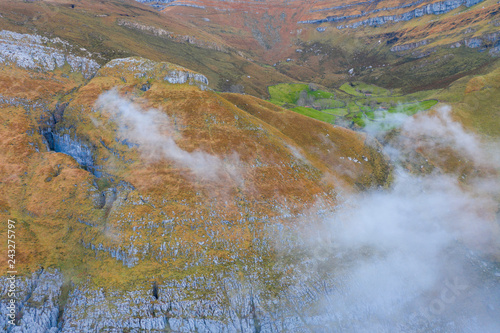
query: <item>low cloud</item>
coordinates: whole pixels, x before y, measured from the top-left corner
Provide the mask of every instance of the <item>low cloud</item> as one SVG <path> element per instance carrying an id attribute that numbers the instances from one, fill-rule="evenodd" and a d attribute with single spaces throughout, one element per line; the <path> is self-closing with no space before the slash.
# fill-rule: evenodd
<path id="1" fill-rule="evenodd" d="M 401 167 L 395 159 L 394 181 L 391 188 L 344 196 L 334 212 L 314 225 L 307 221 L 306 243 L 315 264 L 314 272 L 327 276 L 334 288 L 319 302 L 324 311 L 325 323 L 334 332 L 500 332 L 500 286 L 498 282 L 500 270 L 495 262 L 500 256 L 500 226 L 497 216 L 500 187 L 497 177 L 468 179 L 466 183 L 458 176 L 437 171 L 426 175 L 411 174 Z M 477 166 L 500 168 L 494 161 L 498 161 L 477 137 L 452 119 L 449 107 L 442 107 L 432 113 L 399 119 L 401 128 L 399 140 L 417 150 L 424 144 L 429 148 L 447 146 L 461 157 L 473 160 Z M 408 155 L 391 152 L 391 157 L 400 157 Z"/>
<path id="2" fill-rule="evenodd" d="M 198 178 L 212 180 L 218 180 L 225 172 L 235 178 L 239 178 L 237 167 L 239 160 L 236 152 L 227 157 L 225 162 L 216 156 L 200 150 L 188 151 L 181 148 L 176 142 L 176 134 L 167 115 L 159 110 L 153 108 L 145 110 L 139 105 L 123 97 L 115 90 L 111 90 L 100 95 L 96 103 L 97 107 L 101 108 L 112 116 L 113 120 L 118 124 L 120 136 L 125 138 L 132 143 L 138 145 L 138 149 L 144 157 L 151 160 L 166 159 L 173 162 L 178 168 L 186 168 Z"/>
<path id="3" fill-rule="evenodd" d="M 400 133 L 397 144 L 408 147 L 413 150 L 423 149 L 428 150 L 449 149 L 453 150 L 456 155 L 471 161 L 478 167 L 500 167 L 500 146 L 497 141 L 489 144 L 481 140 L 477 134 L 467 131 L 462 124 L 453 119 L 451 107 L 447 105 L 442 105 L 429 112 L 420 113 L 413 116 L 406 115 L 402 112 L 391 113 L 386 111 L 379 114 L 375 121 L 369 121 L 364 130 L 371 135 L 376 136 L 386 133 L 390 130 L 399 129 Z M 396 150 L 392 147 L 387 146 L 385 149 L 388 154 L 398 160 L 400 151 Z"/>
<path id="4" fill-rule="evenodd" d="M 387 131 L 400 126 L 410 117 L 402 112 L 396 112 L 394 113 L 386 111 L 377 111 L 376 119 L 372 121 L 368 121 L 364 129 L 364 131 L 372 135 L 376 135 L 381 132 Z"/>
<path id="5" fill-rule="evenodd" d="M 406 119 L 402 127 L 402 135 L 413 141 L 414 148 L 425 148 L 429 149 L 448 148 L 452 149 L 458 154 L 473 161 L 477 165 L 488 165 L 490 161 L 486 159 L 486 155 L 481 142 L 477 136 L 471 132 L 467 132 L 459 122 L 453 120 L 451 114 L 451 107 L 447 106 L 441 106 L 432 113 L 427 113 Z"/>

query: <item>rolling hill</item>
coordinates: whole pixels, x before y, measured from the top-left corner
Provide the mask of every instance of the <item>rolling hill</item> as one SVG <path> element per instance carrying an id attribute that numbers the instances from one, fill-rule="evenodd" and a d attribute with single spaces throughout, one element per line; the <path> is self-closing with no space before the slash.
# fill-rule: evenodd
<path id="1" fill-rule="evenodd" d="M 336 332 L 389 331 L 395 327 L 406 332 L 495 332 L 498 324 L 500 238 L 498 176 L 500 171 L 498 141 L 500 134 L 500 16 L 498 0 L 335 1 L 265 0 L 261 1 L 173 0 L 53 0 L 35 1 L 3 0 L 0 9 L 0 238 L 7 240 L 15 229 L 15 293 L 14 319 L 10 317 L 11 282 L 7 269 L 0 274 L 1 290 L 0 327 L 8 332 Z"/>

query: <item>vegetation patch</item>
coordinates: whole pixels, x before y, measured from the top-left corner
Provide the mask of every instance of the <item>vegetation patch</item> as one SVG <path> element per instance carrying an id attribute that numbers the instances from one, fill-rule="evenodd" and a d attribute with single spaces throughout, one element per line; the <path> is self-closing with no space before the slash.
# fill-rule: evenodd
<path id="1" fill-rule="evenodd" d="M 312 108 L 302 107 L 299 106 L 292 109 L 294 111 L 303 115 L 319 120 L 330 123 L 334 123 L 336 118 L 334 115 L 316 110 Z"/>
<path id="2" fill-rule="evenodd" d="M 284 83 L 268 87 L 272 103 L 288 108 L 293 111 L 309 117 L 329 123 L 352 128 L 363 128 L 370 122 L 380 120 L 380 115 L 387 113 L 400 113 L 408 115 L 412 115 L 418 112 L 432 108 L 439 101 L 428 98 L 437 91 L 423 91 L 416 93 L 403 95 L 398 92 L 362 82 L 349 82 L 341 85 L 338 90 L 326 91 L 313 84 L 294 84 Z"/>

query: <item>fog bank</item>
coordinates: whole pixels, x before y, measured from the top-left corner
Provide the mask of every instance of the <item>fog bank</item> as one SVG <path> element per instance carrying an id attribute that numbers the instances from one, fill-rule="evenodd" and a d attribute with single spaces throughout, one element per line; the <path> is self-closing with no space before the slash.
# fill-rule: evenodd
<path id="1" fill-rule="evenodd" d="M 466 179 L 458 174 L 446 174 L 437 167 L 430 173 L 410 173 L 401 166 L 404 158 L 412 158 L 393 147 L 386 147 L 395 164 L 394 181 L 388 190 L 374 190 L 344 197 L 334 212 L 320 221 L 308 222 L 303 236 L 315 264 L 312 271 L 327 277 L 335 288 L 322 299 L 319 305 L 328 316 L 328 327 L 334 332 L 500 332 L 500 266 L 492 258 L 500 259 L 500 228 L 497 216 L 500 188 L 497 174 L 478 172 Z M 450 148 L 460 159 L 471 161 L 475 168 L 499 169 L 497 150 L 485 150 L 485 146 L 478 138 L 452 119 L 450 107 L 441 107 L 436 112 L 409 117 L 397 117 L 401 131 L 396 141 L 398 146 L 413 150 Z M 390 118 L 393 127 L 395 118 Z"/>

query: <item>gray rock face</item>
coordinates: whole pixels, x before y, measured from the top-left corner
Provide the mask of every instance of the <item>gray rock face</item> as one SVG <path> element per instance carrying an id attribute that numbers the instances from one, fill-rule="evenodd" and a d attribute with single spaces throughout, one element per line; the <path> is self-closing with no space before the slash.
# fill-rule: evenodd
<path id="1" fill-rule="evenodd" d="M 395 46 L 390 49 L 393 52 L 398 52 L 410 50 L 428 44 L 428 40 L 424 40 L 414 43 L 412 43 L 400 45 Z"/>
<path id="2" fill-rule="evenodd" d="M 481 51 L 489 49 L 490 55 L 495 56 L 498 51 L 498 43 L 500 43 L 500 33 L 492 33 L 481 36 L 465 39 L 461 41 L 453 43 L 448 45 L 448 47 L 453 49 L 463 46 L 470 48 L 480 48 Z M 391 48 L 391 52 L 403 52 L 417 48 L 421 46 L 427 45 L 431 42 L 428 40 L 422 40 L 422 41 L 407 44 L 397 45 Z M 423 56 L 427 55 L 428 52 L 423 54 Z"/>
<path id="3" fill-rule="evenodd" d="M 464 43 L 467 47 L 472 48 L 477 48 L 481 46 L 483 42 L 482 41 L 480 38 L 472 38 L 464 41 Z"/>
<path id="4" fill-rule="evenodd" d="M 491 45 L 491 50 L 490 48 L 489 54 L 493 56 L 499 56 L 500 54 L 500 32 L 495 32 L 497 33 L 493 33 L 485 35 L 485 44 L 487 44 Z"/>
<path id="5" fill-rule="evenodd" d="M 40 132 L 43 136 L 47 150 L 62 153 L 70 156 L 74 158 L 78 164 L 88 171 L 95 175 L 97 177 L 101 177 L 103 172 L 99 171 L 103 168 L 95 164 L 93 148 L 87 144 L 84 143 L 76 137 L 72 137 L 67 131 L 67 129 L 55 130 L 55 126 L 44 128 L 40 128 Z"/>
<path id="6" fill-rule="evenodd" d="M 357 28 L 361 26 L 378 26 L 390 22 L 395 22 L 406 21 L 426 15 L 438 15 L 446 13 L 463 5 L 467 7 L 471 7 L 485 0 L 448 0 L 425 5 L 398 15 L 388 15 L 372 17 L 364 20 L 345 25 L 338 26 L 339 29 L 348 28 Z M 425 0 L 419 0 L 399 6 L 391 7 L 386 7 L 367 11 L 360 14 L 343 16 L 329 16 L 323 19 L 302 21 L 297 23 L 310 24 L 319 24 L 329 22 L 340 22 L 360 18 L 368 15 L 386 11 L 415 7 L 425 2 Z M 367 4 L 372 2 L 368 1 Z"/>
<path id="7" fill-rule="evenodd" d="M 460 271 L 461 284 L 471 286 L 439 315 L 429 314 L 427 310 L 435 297 L 440 294 L 442 286 L 438 285 L 429 294 L 407 293 L 393 293 L 385 300 L 364 296 L 364 291 L 358 291 L 350 282 L 352 274 L 344 270 L 351 260 L 358 262 L 360 258 L 346 253 L 341 254 L 347 262 L 328 274 L 319 274 L 318 267 L 325 267 L 323 260 L 329 256 L 323 254 L 323 247 L 293 264 L 281 262 L 271 268 L 252 264 L 248 261 L 240 267 L 231 266 L 224 272 L 211 272 L 155 282 L 137 280 L 137 284 L 124 290 L 101 288 L 92 284 L 63 285 L 62 273 L 41 271 L 17 280 L 19 293 L 16 297 L 20 316 L 15 326 L 6 326 L 8 281 L 0 277 L 0 326 L 7 332 L 89 333 L 94 332 L 249 332 L 393 332 L 396 326 L 399 332 L 485 332 L 483 319 L 494 320 L 500 292 L 498 267 L 469 252 L 463 254 L 467 259 L 466 263 L 450 261 L 450 267 L 464 267 L 449 273 L 452 277 Z M 267 242 L 274 242 L 286 258 L 292 255 L 298 240 L 292 240 L 285 225 L 269 224 L 264 237 L 252 246 L 260 247 Z M 482 313 L 482 308 L 476 308 L 478 299 L 485 302 L 484 307 L 492 308 L 491 313 Z M 110 250 L 100 244 L 94 247 L 95 251 L 107 252 L 119 261 Z M 366 330 L 367 322 L 375 325 Z M 484 294 L 493 295 L 484 301 Z M 143 203 L 148 198 L 140 198 Z M 271 285 L 280 287 L 270 289 Z M 290 218 L 297 218 L 291 213 Z M 146 225 L 153 226 L 146 220 Z"/>
<path id="8" fill-rule="evenodd" d="M 132 72 L 137 77 L 156 78 L 174 84 L 183 84 L 187 83 L 191 85 L 196 85 L 202 90 L 206 89 L 209 82 L 207 78 L 204 75 L 196 73 L 178 66 L 171 66 L 168 64 L 159 64 L 152 61 L 141 58 L 125 58 L 121 59 L 114 59 L 107 64 L 102 68 L 112 68 L 119 72 L 123 71 L 128 73 Z"/>
<path id="9" fill-rule="evenodd" d="M 130 21 L 122 19 L 117 21 L 118 25 L 125 27 L 129 29 L 136 30 L 155 36 L 165 39 L 168 39 L 178 43 L 186 43 L 194 45 L 201 48 L 210 49 L 218 51 L 227 53 L 228 51 L 225 47 L 216 43 L 207 41 L 201 40 L 193 36 L 176 34 L 170 31 L 159 28 Z"/>
<path id="10" fill-rule="evenodd" d="M 393 304 L 351 299 L 351 291 L 344 280 L 350 277 L 321 278 L 312 274 L 294 275 L 292 286 L 275 296 L 269 296 L 258 282 L 266 278 L 264 273 L 250 274 L 243 281 L 235 270 L 224 276 L 198 277 L 190 276 L 178 281 L 168 281 L 158 286 L 155 294 L 152 286 L 138 286 L 132 290 L 106 290 L 85 285 L 73 285 L 71 290 L 64 293 L 62 273 L 56 271 L 52 272 L 40 271 L 17 281 L 19 293 L 16 298 L 19 316 L 14 327 L 7 322 L 6 277 L 0 278 L 2 293 L 0 312 L 0 327 L 6 332 L 47 333 L 126 332 L 239 332 L 361 332 L 368 322 L 375 323 L 369 332 L 392 332 L 397 325 L 399 332 L 491 332 L 480 319 L 496 320 L 494 310 L 484 318 L 474 301 L 468 302 L 485 293 L 493 295 L 487 301 L 490 308 L 495 306 L 500 290 L 495 277 L 498 273 L 494 265 L 471 257 L 470 268 L 474 271 L 460 278 L 470 287 L 455 303 L 447 303 L 447 310 L 440 316 L 425 313 L 425 305 L 432 301 L 423 296 L 422 300 L 424 308 L 409 310 L 404 307 L 420 296 L 411 294 L 394 296 Z M 381 321 L 375 318 L 381 310 L 389 316 Z M 67 298 L 64 306 L 60 303 Z"/>
<path id="11" fill-rule="evenodd" d="M 180 1 L 172 0 L 158 0 L 160 1 L 152 0 L 134 0 L 141 3 L 143 3 L 150 4 L 155 7 L 159 4 L 163 4 L 167 5 L 162 7 L 175 6 L 180 6 L 191 7 L 196 8 L 203 9 L 206 7 L 199 5 L 197 5 L 189 3 L 185 3 Z"/>
<path id="12" fill-rule="evenodd" d="M 42 270 L 23 278 L 17 277 L 16 284 L 17 289 L 15 298 L 17 311 L 18 315 L 16 321 L 16 325 L 13 326 L 7 322 L 7 318 L 8 311 L 6 304 L 9 300 L 7 294 L 8 283 L 6 277 L 0 277 L 0 284 L 2 299 L 0 310 L 0 327 L 4 332 L 29 333 L 53 333 L 58 332 L 59 300 L 63 283 L 63 278 L 61 273 L 56 270 L 51 273 Z"/>
<path id="13" fill-rule="evenodd" d="M 34 101 L 26 99 L 21 98 L 11 97 L 4 96 L 0 94 L 0 105 L 4 104 L 7 105 L 16 106 L 20 106 L 26 109 L 29 109 L 30 107 L 37 108 L 44 108 L 44 103 L 40 101 Z"/>
<path id="14" fill-rule="evenodd" d="M 498 41 L 497 41 L 495 45 L 490 49 L 489 54 L 493 56 L 500 56 L 500 40 Z"/>
<path id="15" fill-rule="evenodd" d="M 266 332 L 286 331 L 293 332 L 305 330 L 304 324 L 315 324 L 328 320 L 317 317 L 305 318 L 306 322 L 302 322 L 298 315 L 277 312 L 268 315 L 264 307 L 275 307 L 256 294 L 249 292 L 249 286 L 242 284 L 234 277 L 225 278 L 219 283 L 209 279 L 189 277 L 182 281 L 172 282 L 159 287 L 159 298 L 154 297 L 151 290 L 140 289 L 129 291 L 107 291 L 80 286 L 75 287 L 69 294 L 66 305 L 60 313 L 58 300 L 62 292 L 62 275 L 57 271 L 51 274 L 44 272 L 18 281 L 19 289 L 32 291 L 24 294 L 18 306 L 24 316 L 13 326 L 6 323 L 4 306 L 0 323 L 6 332 L 54 332 L 71 333 L 112 331 L 113 332 L 164 332 L 165 330 L 175 332 L 253 332 L 257 331 Z M 198 288 L 205 288 L 209 284 L 218 295 L 213 299 L 193 299 L 188 295 Z"/>
<path id="16" fill-rule="evenodd" d="M 72 71 L 82 73 L 85 78 L 90 79 L 100 67 L 93 59 L 77 56 L 72 54 L 68 51 L 71 47 L 68 43 L 63 41 L 58 38 L 52 39 L 36 35 L 23 34 L 4 30 L 0 32 L 0 64 L 12 64 L 22 68 L 34 70 L 51 71 L 68 63 Z M 44 44 L 58 45 L 58 48 Z"/>
<path id="17" fill-rule="evenodd" d="M 164 80 L 174 84 L 182 84 L 186 83 L 193 84 L 194 82 L 198 82 L 204 84 L 204 85 L 208 85 L 208 79 L 204 76 L 200 74 L 190 72 L 186 72 L 178 70 L 174 70 L 168 73 L 168 75 L 164 77 Z"/>
<path id="18" fill-rule="evenodd" d="M 93 154 L 91 148 L 77 139 L 72 139 L 69 134 L 63 134 L 53 133 L 54 143 L 54 150 L 68 155 L 72 157 L 81 165 L 85 167 L 93 167 L 94 163 Z"/>
<path id="19" fill-rule="evenodd" d="M 136 0 L 137 2 L 144 3 L 161 3 L 165 4 L 175 2 L 175 0 Z"/>
<path id="20" fill-rule="evenodd" d="M 97 256 L 98 251 L 103 251 L 109 254 L 113 258 L 117 260 L 122 261 L 123 265 L 124 265 L 130 268 L 134 266 L 139 263 L 138 253 L 138 249 L 131 244 L 128 249 L 123 249 L 117 248 L 105 247 L 101 242 L 97 246 L 92 243 L 86 243 L 82 240 L 82 245 L 87 248 L 95 251 Z M 90 225 L 91 227 L 94 225 Z"/>

